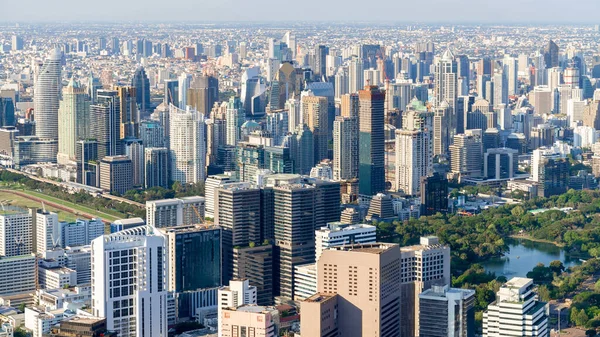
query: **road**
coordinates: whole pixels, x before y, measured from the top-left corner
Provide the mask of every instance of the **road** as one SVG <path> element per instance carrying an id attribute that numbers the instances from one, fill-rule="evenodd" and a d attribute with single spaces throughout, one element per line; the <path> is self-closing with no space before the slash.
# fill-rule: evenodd
<path id="1" fill-rule="evenodd" d="M 115 196 L 105 192 L 101 189 L 85 185 L 74 183 L 69 182 L 67 183 L 63 182 L 59 182 L 52 180 L 40 177 L 17 170 L 8 168 L 1 168 L 13 173 L 20 174 L 26 176 L 31 179 L 42 182 L 54 185 L 69 190 L 83 190 L 91 194 L 96 196 L 100 196 L 104 198 L 121 202 L 125 203 L 141 208 L 145 208 L 145 205 L 122 197 Z"/>

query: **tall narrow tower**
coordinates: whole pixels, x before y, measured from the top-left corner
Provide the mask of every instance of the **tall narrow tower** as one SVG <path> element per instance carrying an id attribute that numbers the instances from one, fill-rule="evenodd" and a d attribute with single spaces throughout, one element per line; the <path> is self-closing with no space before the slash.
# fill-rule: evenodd
<path id="1" fill-rule="evenodd" d="M 385 190 L 385 180 L 384 157 L 385 153 L 384 142 L 384 113 L 385 91 L 380 89 L 376 86 L 366 86 L 364 90 L 359 90 L 359 193 L 368 196 L 374 195 Z"/>
<path id="2" fill-rule="evenodd" d="M 62 88 L 61 77 L 61 68 L 62 54 L 59 49 L 54 49 L 48 56 L 41 68 L 35 83 L 34 98 L 34 108 L 36 124 L 36 136 L 47 139 L 58 139 L 58 116 L 59 102 Z"/>

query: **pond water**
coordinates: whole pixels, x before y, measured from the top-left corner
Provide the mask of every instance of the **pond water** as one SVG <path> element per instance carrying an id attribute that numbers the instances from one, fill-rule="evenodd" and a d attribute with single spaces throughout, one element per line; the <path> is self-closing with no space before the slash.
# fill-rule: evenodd
<path id="1" fill-rule="evenodd" d="M 495 273 L 498 276 L 504 276 L 508 279 L 515 277 L 526 277 L 526 274 L 534 268 L 540 262 L 547 266 L 554 260 L 559 260 L 567 267 L 577 265 L 581 263 L 580 258 L 570 257 L 564 252 L 562 248 L 550 243 L 539 242 L 523 239 L 512 239 L 507 239 L 510 251 L 506 253 L 504 257 L 492 259 L 482 263 L 486 271 Z"/>

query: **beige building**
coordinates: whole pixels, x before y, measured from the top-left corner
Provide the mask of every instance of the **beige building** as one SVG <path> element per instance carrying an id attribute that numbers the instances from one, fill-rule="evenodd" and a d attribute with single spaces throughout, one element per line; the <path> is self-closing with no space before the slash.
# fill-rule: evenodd
<path id="1" fill-rule="evenodd" d="M 318 292 L 325 293 L 335 293 L 339 295 L 338 309 L 339 317 L 344 317 L 340 321 L 339 331 L 340 335 L 345 337 L 364 336 L 374 337 L 387 336 L 398 336 L 400 332 L 400 253 L 398 245 L 392 244 L 375 243 L 369 244 L 347 245 L 324 251 L 318 262 Z M 322 323 L 324 319 L 318 319 L 314 324 Z M 307 332 L 306 336 L 319 336 Z"/>
<path id="2" fill-rule="evenodd" d="M 323 159 L 327 158 L 328 152 L 328 105 L 326 97 L 316 96 L 304 96 L 302 99 L 302 115 L 303 121 L 313 133 L 314 145 L 314 162 L 316 163 Z"/>
<path id="3" fill-rule="evenodd" d="M 219 321 L 219 337 L 239 337 L 243 336 L 254 337 L 274 337 L 279 336 L 279 314 L 276 308 L 270 307 L 251 305 L 246 305 L 235 308 L 228 308 L 222 311 Z"/>
<path id="4" fill-rule="evenodd" d="M 320 337 L 335 337 L 340 336 L 338 324 L 338 304 L 339 297 L 337 294 L 317 293 L 308 298 L 301 303 L 301 336 Z"/>
<path id="5" fill-rule="evenodd" d="M 103 158 L 100 163 L 100 188 L 107 190 L 111 193 L 115 192 L 122 194 L 133 188 L 133 167 L 131 159 L 126 156 L 109 156 Z"/>

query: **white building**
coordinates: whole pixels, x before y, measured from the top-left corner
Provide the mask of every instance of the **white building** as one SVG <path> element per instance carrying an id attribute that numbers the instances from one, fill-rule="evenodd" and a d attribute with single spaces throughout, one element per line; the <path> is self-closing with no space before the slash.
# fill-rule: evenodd
<path id="1" fill-rule="evenodd" d="M 91 287 L 89 286 L 78 287 L 80 286 L 67 289 L 37 289 L 35 296 L 36 302 L 39 306 L 47 308 L 51 310 L 59 309 L 61 308 L 73 310 L 91 304 Z"/>
<path id="2" fill-rule="evenodd" d="M 414 130 L 410 131 L 401 129 L 396 131 L 396 143 L 395 147 L 396 153 L 396 171 L 395 176 L 397 189 L 407 195 L 417 195 L 420 191 L 420 178 L 429 174 L 432 170 L 432 158 L 429 132 Z"/>
<path id="3" fill-rule="evenodd" d="M 243 305 L 250 304 L 257 304 L 257 288 L 254 286 L 250 286 L 249 281 L 245 279 L 243 280 L 231 280 L 228 286 L 221 287 L 218 291 L 218 314 L 219 320 L 223 315 L 223 310 L 227 308 L 236 308 Z M 219 328 L 219 336 L 221 336 L 221 331 Z"/>
<path id="4" fill-rule="evenodd" d="M 5 257 L 0 256 L 0 295 L 9 295 L 27 292 L 33 292 L 36 288 L 36 260 L 35 255 L 29 253 L 28 255 Z"/>
<path id="5" fill-rule="evenodd" d="M 298 265 L 294 267 L 294 292 L 293 296 L 295 301 L 301 301 L 306 299 L 317 293 L 317 263 L 309 263 L 311 264 Z"/>
<path id="6" fill-rule="evenodd" d="M 586 126 L 575 126 L 573 129 L 573 146 L 583 148 L 590 148 L 598 139 L 598 131 L 592 127 Z"/>
<path id="7" fill-rule="evenodd" d="M 204 118 L 202 114 L 192 108 L 180 109 L 170 103 L 169 108 L 170 140 L 170 157 L 171 163 L 170 168 L 171 180 L 178 181 L 183 184 L 203 182 L 205 179 L 205 159 L 206 147 L 204 137 Z"/>
<path id="8" fill-rule="evenodd" d="M 182 73 L 178 78 L 179 100 L 178 104 L 179 108 L 184 109 L 185 111 L 187 103 L 187 98 L 188 90 L 190 87 L 192 79 L 192 75 L 184 73 Z"/>
<path id="9" fill-rule="evenodd" d="M 545 159 L 558 159 L 562 157 L 560 153 L 554 147 L 548 148 L 542 147 L 544 148 L 539 148 L 533 151 L 531 162 L 531 172 L 533 181 L 540 182 L 539 171 L 540 173 L 540 166 Z"/>
<path id="10" fill-rule="evenodd" d="M 92 312 L 94 316 L 106 318 L 108 330 L 117 332 L 120 337 L 166 337 L 168 332 L 167 319 L 167 277 L 168 263 L 166 243 L 165 238 L 149 226 L 142 226 L 103 236 L 92 241 Z"/>
<path id="11" fill-rule="evenodd" d="M 539 302 L 534 291 L 535 287 L 532 279 L 515 277 L 503 285 L 497 293 L 496 301 L 490 304 L 487 310 L 483 315 L 483 337 L 530 336 L 549 336 L 548 323 L 548 307 L 547 303 Z"/>
<path id="12" fill-rule="evenodd" d="M 77 272 L 74 270 L 66 267 L 62 267 L 55 261 L 42 261 L 38 269 L 38 282 L 41 289 L 60 289 L 66 286 L 73 286 L 77 285 Z"/>
<path id="13" fill-rule="evenodd" d="M 315 231 L 315 238 L 316 260 L 318 260 L 323 251 L 331 247 L 339 246 L 347 244 L 357 244 L 376 243 L 376 227 L 371 225 L 363 224 L 350 225 L 339 222 L 333 222 Z M 312 293 L 311 296 L 315 293 Z"/>
<path id="14" fill-rule="evenodd" d="M 3 206 L 0 210 L 0 256 L 17 256 L 32 253 L 32 215 L 27 211 L 20 208 L 9 206 Z"/>
<path id="15" fill-rule="evenodd" d="M 280 323 L 278 310 L 274 307 L 268 307 L 252 305 L 243 305 L 245 306 L 234 307 L 226 309 L 219 317 L 219 328 L 218 330 L 219 336 L 226 337 L 248 336 L 265 337 L 274 337 L 279 336 L 279 327 Z"/>
<path id="16" fill-rule="evenodd" d="M 441 336 L 440 331 L 448 331 L 442 336 L 453 337 L 467 337 L 475 329 L 474 322 L 474 313 L 475 291 L 470 289 L 464 289 L 450 288 L 447 286 L 435 286 L 423 292 L 419 296 L 420 312 L 420 336 Z"/>
<path id="17" fill-rule="evenodd" d="M 219 188 L 220 188 L 225 184 L 233 181 L 232 177 L 228 175 L 222 174 L 214 175 L 208 176 L 205 182 L 205 217 L 214 218 L 215 192 Z"/>
<path id="18" fill-rule="evenodd" d="M 64 222 L 60 224 L 62 225 L 61 234 L 62 238 L 61 243 L 61 247 L 69 247 L 82 246 L 91 244 L 92 240 L 105 234 L 105 227 L 103 222 L 100 218 L 95 218 L 90 220 L 77 219 L 75 223 L 68 223 Z"/>
<path id="19" fill-rule="evenodd" d="M 76 271 L 76 283 L 68 283 L 71 285 L 76 285 L 89 284 L 91 281 L 91 246 L 87 245 L 85 246 L 71 247 L 67 247 L 63 249 L 58 248 L 53 250 L 49 250 L 41 254 L 42 258 L 49 261 L 51 260 L 56 262 L 58 267 L 64 267 Z"/>
<path id="20" fill-rule="evenodd" d="M 53 212 L 49 212 L 45 210 L 38 210 L 36 216 L 36 247 L 37 253 L 43 253 L 48 250 L 61 246 L 61 225 L 58 220 L 58 215 Z"/>
<path id="21" fill-rule="evenodd" d="M 41 337 L 45 334 L 49 333 L 51 327 L 61 322 L 65 318 L 69 317 L 69 313 L 64 311 L 65 309 L 48 310 L 38 307 L 25 307 L 25 328 L 31 331 L 33 337 Z M 75 314 L 72 312 L 71 316 Z"/>
<path id="22" fill-rule="evenodd" d="M 36 112 L 36 136 L 43 139 L 49 139 L 58 140 L 58 119 L 59 101 L 61 94 L 62 87 L 61 74 L 62 64 L 61 66 L 62 52 L 58 49 L 53 49 L 50 53 L 39 71 L 35 82 L 34 109 Z M 55 159 L 57 150 L 54 154 Z"/>
<path id="23" fill-rule="evenodd" d="M 203 223 L 205 215 L 205 198 L 196 196 L 179 198 L 148 201 L 146 203 L 146 219 L 147 225 L 157 228 L 170 227 L 184 225 L 193 225 Z"/>

